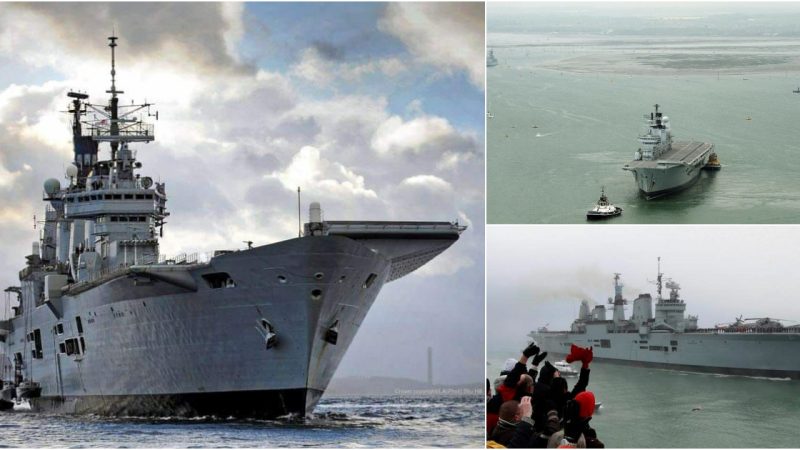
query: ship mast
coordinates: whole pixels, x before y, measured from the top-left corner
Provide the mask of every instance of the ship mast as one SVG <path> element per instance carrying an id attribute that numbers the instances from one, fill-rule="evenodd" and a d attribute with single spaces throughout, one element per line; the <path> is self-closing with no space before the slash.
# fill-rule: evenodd
<path id="1" fill-rule="evenodd" d="M 110 36 L 108 45 L 111 49 L 111 89 L 105 92 L 112 94 L 110 102 L 110 112 L 111 116 L 110 127 L 110 134 L 113 136 L 119 136 L 118 111 L 118 99 L 117 94 L 125 93 L 122 91 L 116 91 L 115 78 L 116 73 L 115 68 L 115 47 L 117 46 L 116 41 L 119 38 L 115 36 Z M 119 141 L 111 141 L 111 160 L 116 161 L 116 155 L 119 145 Z"/>
<path id="2" fill-rule="evenodd" d="M 660 302 L 662 299 L 662 279 L 663 273 L 661 273 L 660 268 L 660 256 L 656 259 L 658 260 L 657 279 L 657 300 Z"/>

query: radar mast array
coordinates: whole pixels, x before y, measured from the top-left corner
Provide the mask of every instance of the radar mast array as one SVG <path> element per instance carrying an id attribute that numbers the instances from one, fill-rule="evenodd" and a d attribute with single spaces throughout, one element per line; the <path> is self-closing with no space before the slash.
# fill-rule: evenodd
<path id="1" fill-rule="evenodd" d="M 154 117 L 158 121 L 158 112 L 153 112 L 150 108 L 156 105 L 147 102 L 138 104 L 132 102 L 130 105 L 120 105 L 118 95 L 125 92 L 116 88 L 116 66 L 115 49 L 117 45 L 118 36 L 110 36 L 108 45 L 111 50 L 111 87 L 107 92 L 112 95 L 108 104 L 104 105 L 88 103 L 86 94 L 71 92 L 67 95 L 74 99 L 69 111 L 74 114 L 73 130 L 82 136 L 89 137 L 96 142 L 109 142 L 111 149 L 111 162 L 116 161 L 120 144 L 124 145 L 129 142 L 149 142 L 155 140 L 153 124 L 145 122 L 145 117 Z"/>

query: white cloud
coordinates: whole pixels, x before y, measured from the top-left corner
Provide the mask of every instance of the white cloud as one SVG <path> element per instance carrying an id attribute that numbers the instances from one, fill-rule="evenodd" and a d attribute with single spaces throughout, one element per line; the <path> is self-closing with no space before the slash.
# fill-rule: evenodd
<path id="1" fill-rule="evenodd" d="M 456 133 L 454 129 L 446 119 L 433 116 L 424 116 L 405 121 L 400 116 L 393 116 L 383 122 L 372 137 L 372 148 L 383 155 L 394 152 L 408 152 L 419 153 L 428 145 Z"/>
<path id="2" fill-rule="evenodd" d="M 451 184 L 443 179 L 433 175 L 417 175 L 405 179 L 400 183 L 405 186 L 424 188 L 432 191 L 449 192 L 453 190 L 453 188 Z"/>
<path id="3" fill-rule="evenodd" d="M 449 71 L 462 70 L 467 72 L 473 84 L 483 89 L 485 69 L 484 16 L 484 3 L 424 3 L 409 2 L 387 4 L 386 13 L 379 23 L 380 29 L 400 39 L 417 59 L 424 63 L 431 64 Z"/>
<path id="4" fill-rule="evenodd" d="M 342 196 L 357 197 L 377 198 L 376 192 L 365 187 L 364 177 L 357 174 L 340 163 L 330 161 L 322 157 L 319 149 L 311 146 L 305 146 L 299 150 L 290 163 L 284 170 L 274 172 L 266 177 L 277 178 L 286 189 L 295 190 L 298 186 L 312 189 L 318 192 L 324 192 L 328 196 L 338 197 Z"/>
<path id="5" fill-rule="evenodd" d="M 299 78 L 324 86 L 328 85 L 334 78 L 334 64 L 323 57 L 316 48 L 310 47 L 302 52 L 300 61 L 291 68 L 291 73 Z"/>
<path id="6" fill-rule="evenodd" d="M 13 172 L 9 171 L 0 163 L 0 188 L 5 188 L 13 184 L 14 184 L 15 179 L 19 176 L 20 172 L 18 171 Z M 3 210 L 4 215 L 8 211 Z M 5 216 L 3 216 L 3 220 L 5 220 Z"/>

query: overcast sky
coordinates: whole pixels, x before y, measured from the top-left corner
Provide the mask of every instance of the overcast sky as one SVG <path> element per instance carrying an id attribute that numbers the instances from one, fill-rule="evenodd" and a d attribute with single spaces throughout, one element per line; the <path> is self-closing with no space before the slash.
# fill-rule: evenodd
<path id="1" fill-rule="evenodd" d="M 303 187 L 304 202 L 321 201 L 326 218 L 333 220 L 456 220 L 471 227 L 457 244 L 422 270 L 384 287 L 336 375 L 386 375 L 425 379 L 426 347 L 434 347 L 436 381 L 461 383 L 483 379 L 484 12 L 482 3 L 400 4 L 83 3 L 0 4 L 0 9 L 0 281 L 3 287 L 18 284 L 17 274 L 36 237 L 32 215 L 42 216 L 41 183 L 49 177 L 61 178 L 72 155 L 65 96 L 69 89 L 87 90 L 95 103 L 105 102 L 109 82 L 109 51 L 106 38 L 117 27 L 117 87 L 125 92 L 122 101 L 151 101 L 160 109 L 155 143 L 135 146 L 145 174 L 166 182 L 171 214 L 160 249 L 165 255 L 236 247 L 249 239 L 260 245 L 296 236 L 296 186 Z"/>
<path id="2" fill-rule="evenodd" d="M 797 252 L 800 247 L 800 236 L 796 226 L 694 226 L 656 225 L 634 226 L 578 226 L 492 226 L 487 234 L 487 341 L 488 351 L 516 351 L 524 347 L 528 332 L 546 324 L 550 330 L 566 330 L 577 316 L 580 301 L 605 302 L 613 295 L 613 272 L 621 273 L 625 297 L 631 302 L 641 293 L 656 294 L 655 282 L 657 271 L 657 257 L 661 256 L 661 271 L 680 284 L 687 314 L 699 315 L 699 327 L 712 327 L 718 323 L 732 322 L 736 316 L 777 318 L 800 321 L 800 304 L 795 299 L 800 289 L 800 269 Z M 631 305 L 626 308 L 626 318 L 631 314 Z"/>

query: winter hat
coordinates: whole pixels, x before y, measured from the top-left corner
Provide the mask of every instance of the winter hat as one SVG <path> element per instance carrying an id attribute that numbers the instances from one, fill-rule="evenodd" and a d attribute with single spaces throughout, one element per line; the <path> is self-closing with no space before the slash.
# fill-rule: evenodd
<path id="1" fill-rule="evenodd" d="M 538 381 L 549 385 L 554 375 L 557 370 L 549 361 L 546 361 L 544 365 L 539 372 L 539 377 Z"/>
<path id="2" fill-rule="evenodd" d="M 510 373 L 513 369 L 518 361 L 513 358 L 510 358 L 505 361 L 503 369 L 501 372 L 501 375 Z"/>
<path id="3" fill-rule="evenodd" d="M 579 405 L 579 418 L 588 418 L 592 416 L 595 408 L 595 398 L 594 394 L 590 391 L 585 391 L 580 393 L 575 396 L 575 400 Z"/>

